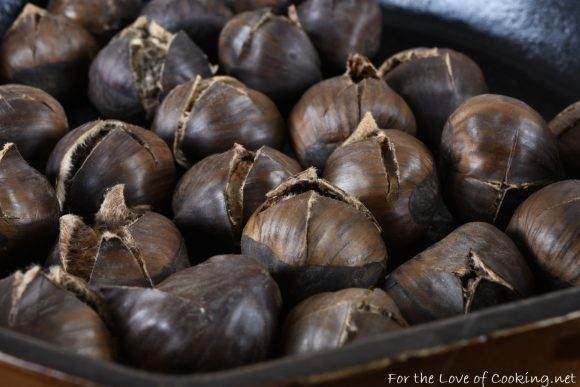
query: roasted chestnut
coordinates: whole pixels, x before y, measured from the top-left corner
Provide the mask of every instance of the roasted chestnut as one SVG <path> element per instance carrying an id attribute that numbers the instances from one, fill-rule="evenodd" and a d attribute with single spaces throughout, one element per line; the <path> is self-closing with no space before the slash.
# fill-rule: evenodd
<path id="1" fill-rule="evenodd" d="M 175 33 L 181 31 L 186 32 L 193 41 L 205 52 L 209 54 L 213 57 L 217 57 L 217 49 L 220 32 L 229 19 L 232 17 L 232 12 L 224 2 L 223 0 L 218 1 L 214 0 L 151 0 L 143 10 L 141 14 L 154 21 L 167 30 Z"/>
<path id="2" fill-rule="evenodd" d="M 0 48 L 0 77 L 4 82 L 23 84 L 39 88 L 60 100 L 66 99 L 84 91 L 86 75 L 90 62 L 97 50 L 97 44 L 94 38 L 84 28 L 65 17 L 51 14 L 45 10 L 31 4 L 27 4 L 20 15 L 4 36 Z"/>
<path id="3" fill-rule="evenodd" d="M 138 123 L 151 119 L 161 99 L 174 87 L 199 75 L 206 77 L 212 75 L 212 70 L 206 56 L 189 38 L 184 32 L 173 34 L 165 30 L 157 24 L 141 16 L 134 23 L 117 34 L 99 53 L 91 65 L 89 73 L 89 96 L 92 102 L 106 118 L 115 118 Z"/>
<path id="4" fill-rule="evenodd" d="M 88 123 L 69 132 L 57 145 L 51 155 L 47 165 L 47 175 L 54 184 L 59 202 L 65 213 L 73 213 L 90 219 L 98 210 L 107 189 L 119 184 L 125 184 L 125 195 L 128 206 L 149 205 L 157 212 L 167 212 L 175 181 L 175 167 L 170 149 L 157 135 L 140 127 L 113 120 L 101 120 Z"/>
<path id="5" fill-rule="evenodd" d="M 64 16 L 74 21 L 82 26 L 96 37 L 99 41 L 104 42 L 117 32 L 135 19 L 138 15 L 143 4 L 143 0 L 109 0 L 105 1 L 85 0 L 50 0 L 47 7 L 48 11 L 52 13 Z"/>
<path id="6" fill-rule="evenodd" d="M 67 133 L 68 129 L 67 117 L 61 105 L 53 98 L 42 90 L 28 86 L 11 84 L 0 86 L 0 102 L 3 106 L 0 110 L 0 147 L 9 142 L 15 143 L 25 160 L 36 169 L 44 171 L 48 159 L 52 150 L 61 137 Z"/>
<path id="7" fill-rule="evenodd" d="M 580 178 L 580 100 L 565 109 L 560 113 L 548 124 L 551 131 L 558 139 L 558 147 L 561 160 L 567 177 L 574 178 Z"/>
<path id="8" fill-rule="evenodd" d="M 463 102 L 472 97 L 487 92 L 487 86 L 482 71 L 476 63 L 464 54 L 447 48 L 424 48 L 420 47 L 403 51 L 388 58 L 379 69 L 380 76 L 398 93 L 402 96 L 409 105 L 414 113 L 419 130 L 418 136 L 432 151 L 437 152 L 440 145 L 442 131 L 448 118 Z"/>
<path id="9" fill-rule="evenodd" d="M 291 5 L 288 17 L 275 15 L 270 9 L 261 9 L 240 14 L 232 18 L 222 30 L 219 41 L 219 55 L 220 63 L 226 73 L 237 78 L 249 87 L 257 90 L 267 95 L 284 111 L 290 108 L 305 90 L 313 84 L 321 80 L 320 60 L 317 52 L 307 35 L 303 30 L 297 19 L 295 8 Z"/>
<path id="10" fill-rule="evenodd" d="M 172 275 L 153 289 L 126 287 L 105 287 L 101 289 L 107 301 L 111 315 L 114 331 L 126 358 L 132 365 L 149 370 L 165 372 L 198 372 L 225 369 L 263 360 L 268 356 L 277 327 L 277 318 L 281 305 L 280 292 L 275 282 L 256 260 L 242 256 L 227 255 L 214 257 L 203 263 Z"/>
<path id="11" fill-rule="evenodd" d="M 284 140 L 285 124 L 277 108 L 265 95 L 247 88 L 233 77 L 218 76 L 206 79 L 197 78 L 173 89 L 159 106 L 151 129 L 165 140 L 172 149 L 177 163 L 186 168 L 205 157 L 228 150 L 236 143 L 243 145 L 254 151 L 264 145 L 276 148 L 282 147 Z"/>
<path id="12" fill-rule="evenodd" d="M 443 132 L 440 152 L 442 181 L 444 197 L 454 217 L 463 223 L 469 221 L 486 221 L 505 228 L 517 206 L 536 190 L 561 178 L 562 174 L 556 141 L 549 131 L 545 122 L 538 113 L 521 101 L 508 97 L 490 94 L 473 97 L 462 104 L 450 117 Z"/>
<path id="13" fill-rule="evenodd" d="M 291 355 L 322 351 L 341 347 L 355 341 L 387 332 L 403 329 L 408 326 L 398 308 L 390 297 L 383 291 L 379 289 L 372 290 L 356 288 L 351 288 L 331 293 L 329 292 L 315 295 L 303 301 L 293 308 L 286 319 L 284 327 L 282 351 L 285 355 Z"/>
<path id="14" fill-rule="evenodd" d="M 380 45 L 382 29 L 382 14 L 380 6 L 376 0 L 305 0 L 297 9 L 300 22 L 320 54 L 323 65 L 329 72 L 342 72 L 349 55 L 357 53 L 370 57 L 374 56 L 378 51 Z"/>
<path id="15" fill-rule="evenodd" d="M 267 199 L 251 216 L 243 231 L 241 246 L 243 255 L 255 257 L 267 267 L 280 285 L 286 302 L 294 303 L 319 292 L 338 290 L 351 287 L 373 287 L 385 273 L 387 262 L 387 251 L 381 236 L 380 227 L 368 209 L 354 197 L 318 178 L 314 169 L 308 169 L 284 182 L 267 194 Z"/>
<path id="16" fill-rule="evenodd" d="M 57 347 L 82 355 L 102 360 L 111 360 L 115 357 L 112 338 L 99 314 L 104 314 L 104 303 L 101 297 L 90 289 L 80 280 L 56 267 L 44 273 L 39 266 L 34 266 L 24 273 L 19 271 L 8 277 L 0 280 L 0 326 L 49 343 Z"/>
<path id="17" fill-rule="evenodd" d="M 396 269 L 386 279 L 385 289 L 398 306 L 404 318 L 411 324 L 421 323 L 463 314 L 528 296 L 534 291 L 533 275 L 526 262 L 511 239 L 491 224 L 480 222 L 473 222 L 461 226 L 445 238 Z"/>
<path id="18" fill-rule="evenodd" d="M 226 0 L 226 3 L 233 9 L 235 13 L 239 13 L 258 9 L 267 7 L 271 8 L 275 11 L 280 11 L 286 8 L 293 0 Z"/>
<path id="19" fill-rule="evenodd" d="M 150 287 L 160 282 L 171 274 L 189 267 L 187 252 L 183 238 L 174 224 L 164 216 L 139 207 L 135 208 L 128 208 L 125 201 L 123 185 L 117 185 L 107 192 L 100 209 L 96 215 L 94 228 L 87 226 L 80 217 L 71 214 L 61 217 L 59 240 L 47 262 L 47 266 L 60 265 L 69 273 L 83 279 L 91 286 L 118 285 Z"/>
<path id="20" fill-rule="evenodd" d="M 384 238 L 389 248 L 395 248 L 404 254 L 401 250 L 410 249 L 416 253 L 421 245 L 431 244 L 445 236 L 452 227 L 452 219 L 443 202 L 433 158 L 427 148 L 413 136 L 398 130 L 380 130 L 371 113 L 367 113 L 353 134 L 329 156 L 324 171 L 324 178 L 337 187 L 356 197 L 372 212 L 382 229 Z"/>
<path id="21" fill-rule="evenodd" d="M 0 271 L 8 270 L 15 264 L 21 267 L 38 258 L 45 257 L 58 230 L 59 207 L 56 194 L 46 178 L 30 166 L 24 161 L 13 143 L 9 143 L 0 148 Z"/>
<path id="22" fill-rule="evenodd" d="M 248 218 L 266 200 L 266 193 L 291 176 L 297 174 L 301 169 L 298 163 L 282 153 L 268 147 L 263 147 L 254 153 L 237 144 L 231 150 L 205 158 L 195 165 L 182 177 L 177 186 L 173 198 L 173 211 L 175 215 L 175 222 L 183 233 L 193 253 L 200 259 L 219 253 L 230 253 L 239 251 L 241 232 Z"/>
<path id="23" fill-rule="evenodd" d="M 328 157 L 339 145 L 349 137 L 367 112 L 371 112 L 380 128 L 398 129 L 414 135 L 416 131 L 416 123 L 412 112 L 403 99 L 378 77 L 377 70 L 366 57 L 356 54 L 349 57 L 346 74 L 325 80 L 310 88 L 302 97 L 293 109 L 289 118 L 289 129 L 293 147 L 302 166 L 314 166 L 322 171 Z"/>
<path id="24" fill-rule="evenodd" d="M 572 286 L 580 286 L 580 180 L 567 180 L 555 183 L 545 187 L 532 195 L 518 207 L 512 218 L 506 231 L 515 241 L 532 264 L 538 271 L 546 286 L 552 288 L 560 288 Z"/>

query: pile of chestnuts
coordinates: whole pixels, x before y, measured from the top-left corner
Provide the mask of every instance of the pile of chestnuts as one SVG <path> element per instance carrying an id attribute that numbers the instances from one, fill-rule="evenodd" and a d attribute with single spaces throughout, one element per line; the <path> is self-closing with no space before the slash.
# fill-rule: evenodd
<path id="1" fill-rule="evenodd" d="M 0 326 L 80 355 L 156 372 L 195 373 L 224 370 L 273 358 L 335 349 L 384 334 L 396 335 L 414 325 L 465 314 L 553 290 L 580 285 L 580 179 L 580 100 L 554 117 L 543 117 L 523 101 L 490 92 L 481 68 L 471 57 L 450 48 L 415 47 L 377 59 L 382 33 L 382 12 L 377 0 L 107 0 L 52 0 L 26 5 L 0 41 L 0 269 Z"/>

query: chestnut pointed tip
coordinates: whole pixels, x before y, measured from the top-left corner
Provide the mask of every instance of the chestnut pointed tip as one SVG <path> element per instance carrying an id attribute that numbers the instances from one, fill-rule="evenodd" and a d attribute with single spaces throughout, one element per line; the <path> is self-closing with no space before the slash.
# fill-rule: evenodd
<path id="1" fill-rule="evenodd" d="M 376 79 L 380 79 L 378 71 L 370 59 L 363 55 L 358 53 L 354 53 L 349 55 L 346 65 L 347 69 L 345 75 L 352 79 L 354 82 L 358 82 L 364 79 L 371 78 Z"/>
<path id="2" fill-rule="evenodd" d="M 106 191 L 100 208 L 95 217 L 96 224 L 107 225 L 113 227 L 123 225 L 129 220 L 135 217 L 136 213 L 128 207 L 125 197 L 125 184 L 118 184 Z"/>

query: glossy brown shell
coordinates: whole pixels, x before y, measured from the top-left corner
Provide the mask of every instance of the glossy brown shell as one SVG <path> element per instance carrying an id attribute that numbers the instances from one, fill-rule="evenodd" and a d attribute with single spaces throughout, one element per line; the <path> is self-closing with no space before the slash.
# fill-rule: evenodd
<path id="1" fill-rule="evenodd" d="M 4 36 L 0 49 L 0 77 L 5 82 L 22 84 L 40 88 L 59 100 L 70 98 L 79 92 L 84 92 L 86 75 L 90 62 L 96 53 L 97 45 L 93 37 L 83 28 L 65 17 L 51 14 L 46 11 L 29 3 Z"/>
<path id="2" fill-rule="evenodd" d="M 27 164 L 22 158 L 14 144 L 9 143 L 0 148 L 0 270 L 8 270 L 16 263 L 20 268 L 34 259 L 42 259 L 47 253 L 54 238 L 58 231 L 58 221 L 60 210 L 55 192 L 46 178 Z"/>
<path id="3" fill-rule="evenodd" d="M 525 255 L 535 267 L 539 269 L 541 276 L 549 287 L 557 287 L 580 286 L 580 180 L 567 180 L 552 184 L 531 195 L 514 213 L 506 232 L 514 239 Z"/>
<path id="4" fill-rule="evenodd" d="M 98 210 L 106 190 L 118 184 L 125 184 L 125 194 L 128 206 L 149 205 L 156 211 L 162 213 L 167 210 L 175 182 L 175 167 L 171 152 L 163 140 L 153 133 L 140 127 L 113 120 L 90 122 L 70 132 L 60 140 L 52 153 L 47 165 L 46 175 L 55 185 L 60 204 L 68 212 L 84 216 L 92 217 Z"/>
<path id="5" fill-rule="evenodd" d="M 506 226 L 515 208 L 533 192 L 561 178 L 562 174 L 556 141 L 537 112 L 521 101 L 508 97 L 488 94 L 471 98 L 462 105 L 451 115 L 443 133 L 440 152 L 441 160 L 442 185 L 446 202 L 456 219 L 461 222 L 481 220 L 496 224 L 502 229 Z"/>
<path id="6" fill-rule="evenodd" d="M 441 134 L 448 118 L 463 102 L 472 97 L 487 92 L 487 86 L 482 71 L 476 63 L 464 54 L 447 48 L 414 48 L 397 53 L 386 60 L 379 70 L 381 76 L 409 105 L 417 120 L 418 136 L 434 152 L 438 151 L 441 140 Z"/>
<path id="7" fill-rule="evenodd" d="M 322 171 L 329 155 L 347 139 L 356 128 L 366 113 L 370 112 L 380 128 L 398 129 L 413 135 L 416 133 L 416 123 L 412 112 L 403 99 L 384 82 L 378 78 L 377 72 L 368 59 L 356 54 L 350 58 L 348 72 L 344 75 L 325 80 L 311 87 L 296 104 L 289 117 L 289 130 L 293 147 L 298 159 L 304 167 L 313 166 Z"/>
<path id="8" fill-rule="evenodd" d="M 379 289 L 371 290 L 367 289 L 352 288 L 330 293 L 323 293 L 315 295 L 303 301 L 293 308 L 286 319 L 283 332 L 282 351 L 285 355 L 294 355 L 338 348 L 358 340 L 375 336 L 382 333 L 400 330 L 406 327 L 407 325 L 394 302 L 385 292 Z"/>
<path id="9" fill-rule="evenodd" d="M 173 148 L 177 163 L 187 168 L 203 158 L 216 153 L 225 152 L 237 143 L 254 151 L 264 145 L 274 148 L 282 148 L 285 135 L 285 124 L 276 106 L 263 94 L 248 88 L 238 81 L 229 77 L 219 76 L 206 79 L 197 78 L 173 89 L 158 108 L 151 128 Z"/>
<path id="10" fill-rule="evenodd" d="M 261 265 L 253 259 L 242 256 L 215 256 L 204 263 L 172 275 L 153 289 L 125 287 L 107 287 L 101 288 L 111 312 L 113 325 L 124 355 L 132 365 L 152 371 L 186 373 L 221 370 L 263 360 L 269 355 L 277 325 L 277 318 L 281 305 L 280 293 L 276 284 Z"/>
<path id="11" fill-rule="evenodd" d="M 473 222 L 461 226 L 439 242 L 396 269 L 386 279 L 385 289 L 398 306 L 403 316 L 411 324 L 417 324 L 464 314 L 531 295 L 534 289 L 532 272 L 511 239 L 495 227 L 487 223 Z"/>
<path id="12" fill-rule="evenodd" d="M 55 145 L 68 131 L 68 124 L 66 115 L 61 105 L 55 99 L 45 92 L 37 88 L 21 85 L 10 84 L 0 86 L 0 147 L 9 142 L 15 143 L 24 159 L 37 170 L 44 171 L 48 159 Z"/>
<path id="13" fill-rule="evenodd" d="M 387 251 L 381 236 L 380 229 L 369 211 L 357 200 L 339 189 L 316 177 L 311 169 L 287 181 L 268 194 L 268 199 L 250 218 L 244 229 L 242 237 L 242 250 L 243 254 L 257 258 L 268 268 L 280 285 L 286 301 L 295 302 L 317 293 L 338 290 L 350 287 L 372 287 L 386 271 Z"/>
<path id="14" fill-rule="evenodd" d="M 180 179 L 173 197 L 173 210 L 176 223 L 183 233 L 190 247 L 193 259 L 199 259 L 219 253 L 231 253 L 239 250 L 241 231 L 248 218 L 266 199 L 266 193 L 294 174 L 300 172 L 300 166 L 296 161 L 278 151 L 264 146 L 254 153 L 236 144 L 230 151 L 208 157 L 197 163 Z"/>
<path id="15" fill-rule="evenodd" d="M 560 113 L 548 124 L 551 131 L 556 137 L 558 141 L 558 147 L 561 160 L 567 177 L 576 179 L 580 178 L 580 100 L 566 108 Z"/>

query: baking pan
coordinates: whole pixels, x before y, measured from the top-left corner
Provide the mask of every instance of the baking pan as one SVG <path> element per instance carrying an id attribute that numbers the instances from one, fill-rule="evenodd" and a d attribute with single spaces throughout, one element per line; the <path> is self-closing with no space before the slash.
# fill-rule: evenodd
<path id="1" fill-rule="evenodd" d="M 386 385 L 389 374 L 411 375 L 415 372 L 437 375 L 480 374 L 485 371 L 503 374 L 526 372 L 533 374 L 558 375 L 580 371 L 580 289 L 574 288 L 551 293 L 455 318 L 422 325 L 361 341 L 333 351 L 298 357 L 284 358 L 231 370 L 207 374 L 185 375 L 168 375 L 154 374 L 79 356 L 7 330 L 0 329 L 0 373 L 3 385 L 68 385 L 84 384 L 123 385 L 243 386 L 248 385 L 282 386 L 289 385 Z M 384 35 L 379 60 L 401 49 L 418 46 L 445 46 L 455 48 L 472 56 L 482 67 L 492 91 L 522 99 L 539 111 L 548 120 L 560 110 L 580 97 L 580 2 L 565 0 L 472 0 L 382 0 L 384 15 Z M 24 2 L 16 0 L 0 0 L 0 35 L 4 32 Z"/>

